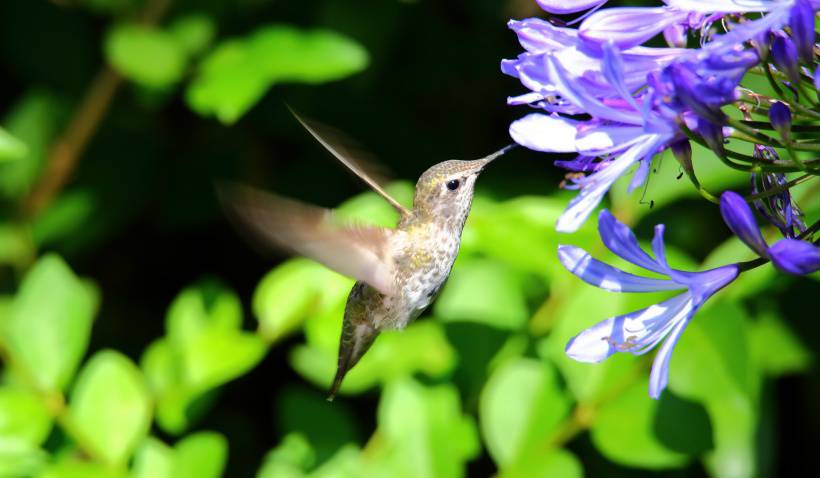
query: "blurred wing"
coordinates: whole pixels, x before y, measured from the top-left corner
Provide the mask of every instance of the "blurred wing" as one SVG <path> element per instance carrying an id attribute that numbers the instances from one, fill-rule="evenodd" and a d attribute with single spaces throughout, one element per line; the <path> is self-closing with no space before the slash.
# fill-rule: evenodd
<path id="1" fill-rule="evenodd" d="M 376 192 L 386 200 L 403 216 L 411 214 L 407 209 L 385 191 L 373 177 L 367 173 L 363 165 L 365 162 L 360 159 L 355 161 L 351 148 L 347 148 L 343 146 L 344 141 L 340 140 L 339 134 L 334 134 L 331 130 L 316 123 L 303 118 L 291 109 L 290 111 L 305 129 L 337 159 L 351 171 L 371 187 Z"/>
<path id="2" fill-rule="evenodd" d="M 232 185 L 221 185 L 218 189 L 220 200 L 233 218 L 256 239 L 268 246 L 272 245 L 291 252 L 308 257 L 342 274 L 365 282 L 383 294 L 390 295 L 394 292 L 393 262 L 389 250 L 389 240 L 394 230 L 372 227 L 344 226 L 334 223 L 332 211 L 242 186 Z"/>

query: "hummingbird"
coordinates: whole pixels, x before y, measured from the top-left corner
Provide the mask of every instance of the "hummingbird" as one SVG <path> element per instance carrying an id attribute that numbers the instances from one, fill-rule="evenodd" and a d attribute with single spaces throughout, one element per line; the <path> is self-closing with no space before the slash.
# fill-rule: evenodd
<path id="1" fill-rule="evenodd" d="M 350 151 L 318 125 L 292 112 L 300 124 L 330 153 L 392 206 L 400 215 L 395 229 L 343 223 L 336 218 L 333 211 L 244 186 L 222 186 L 219 191 L 220 199 L 234 218 L 262 243 L 310 258 L 339 273 L 356 279 L 345 305 L 336 373 L 329 390 L 328 400 L 332 402 L 345 376 L 369 349 L 381 331 L 404 328 L 424 311 L 438 295 L 449 275 L 459 250 L 462 231 L 470 210 L 477 178 L 491 162 L 516 146 L 511 144 L 483 158 L 474 160 L 449 160 L 433 165 L 420 176 L 415 187 L 412 209 L 408 209 L 388 194 L 353 156 Z"/>

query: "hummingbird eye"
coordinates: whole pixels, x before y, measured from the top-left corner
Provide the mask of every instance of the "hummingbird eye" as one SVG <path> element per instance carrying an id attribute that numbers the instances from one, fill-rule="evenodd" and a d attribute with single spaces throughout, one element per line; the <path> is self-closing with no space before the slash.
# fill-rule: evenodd
<path id="1" fill-rule="evenodd" d="M 459 186 L 460 185 L 460 181 L 458 179 L 454 179 L 449 181 L 446 183 L 447 190 L 448 189 L 452 191 L 456 190 Z"/>

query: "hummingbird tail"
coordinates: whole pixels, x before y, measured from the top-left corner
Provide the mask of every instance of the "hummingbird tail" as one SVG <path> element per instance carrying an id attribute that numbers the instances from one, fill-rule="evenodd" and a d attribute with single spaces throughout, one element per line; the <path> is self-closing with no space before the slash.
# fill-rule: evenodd
<path id="1" fill-rule="evenodd" d="M 330 389 L 327 400 L 332 401 L 335 397 L 347 372 L 354 367 L 359 360 L 368 350 L 380 332 L 371 325 L 364 323 L 354 324 L 345 317 L 340 342 L 337 371 Z"/>

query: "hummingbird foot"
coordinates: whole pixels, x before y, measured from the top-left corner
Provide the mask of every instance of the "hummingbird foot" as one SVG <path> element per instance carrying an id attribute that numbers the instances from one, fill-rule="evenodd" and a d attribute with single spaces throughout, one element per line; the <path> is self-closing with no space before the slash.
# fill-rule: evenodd
<path id="1" fill-rule="evenodd" d="M 331 386 L 327 400 L 332 402 L 335 397 L 347 372 L 354 367 L 361 357 L 365 354 L 379 334 L 379 330 L 369 324 L 364 323 L 354 324 L 346 318 L 343 323 L 343 328 L 340 341 L 338 364 L 337 371 Z"/>

